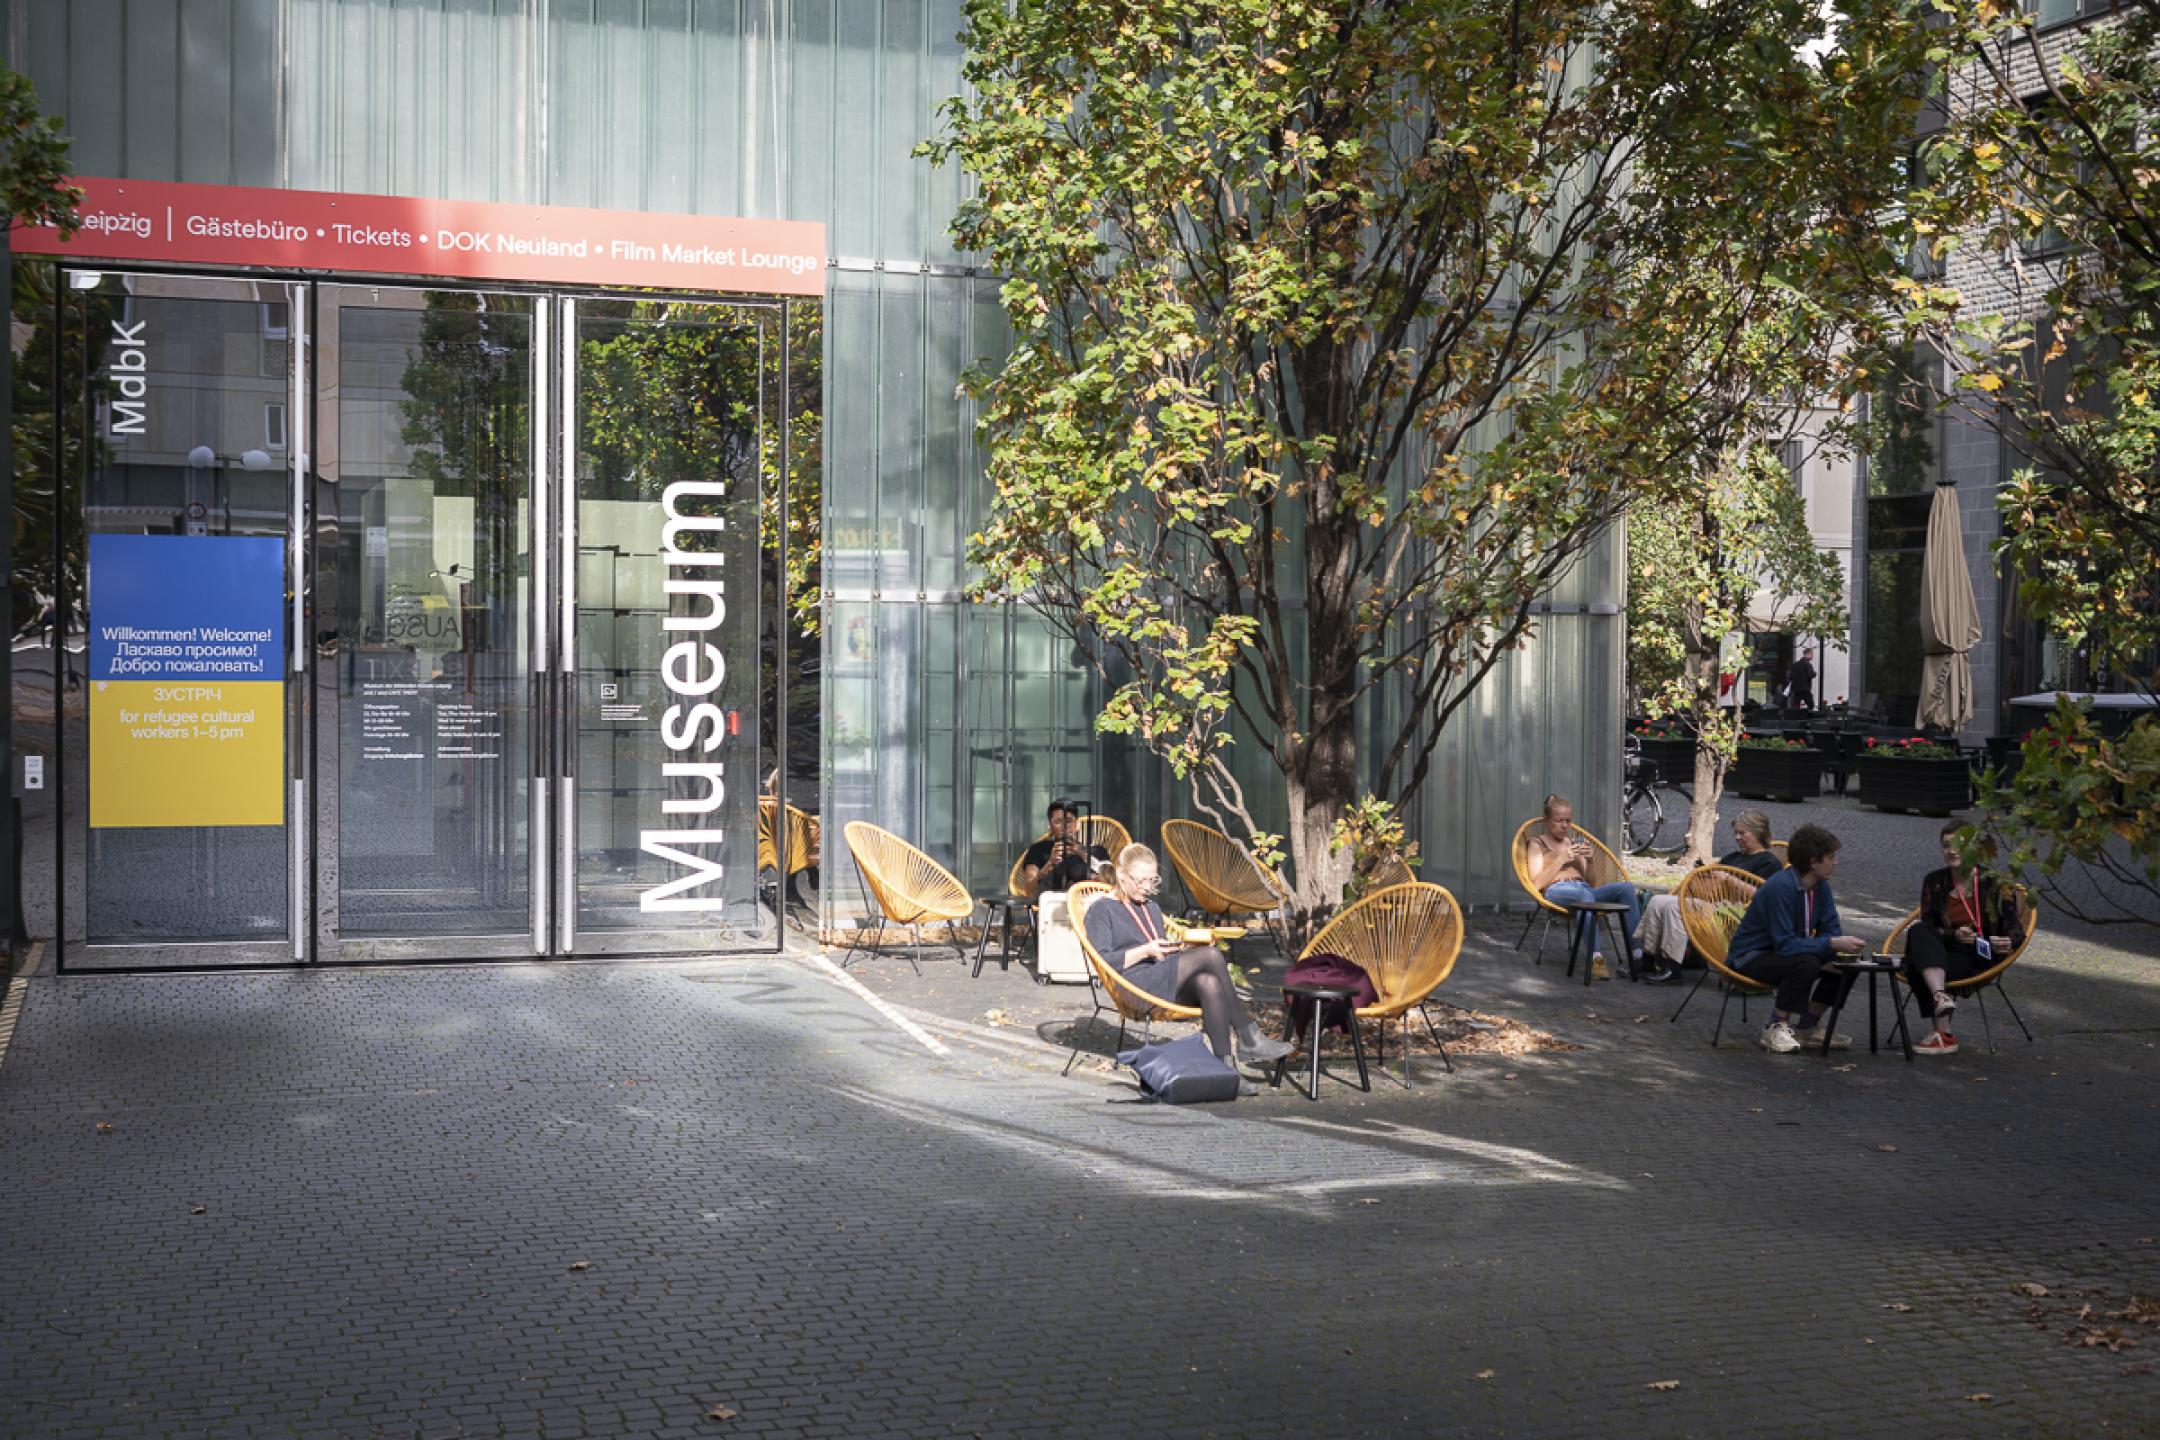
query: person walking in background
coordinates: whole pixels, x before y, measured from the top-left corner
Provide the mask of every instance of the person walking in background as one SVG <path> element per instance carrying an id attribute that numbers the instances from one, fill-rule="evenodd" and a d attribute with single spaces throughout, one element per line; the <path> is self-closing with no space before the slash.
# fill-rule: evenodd
<path id="1" fill-rule="evenodd" d="M 1798 1051 L 1838 995 L 1843 977 L 1824 971 L 1834 959 L 1864 953 L 1864 942 L 1843 933 L 1831 885 L 1837 866 L 1840 843 L 1829 831 L 1811 824 L 1798 827 L 1787 844 L 1787 868 L 1774 873 L 1757 890 L 1728 946 L 1731 967 L 1750 979 L 1775 986 L 1774 1012 L 1759 1041 L 1765 1049 L 1781 1054 Z"/>
<path id="2" fill-rule="evenodd" d="M 1544 826 L 1529 837 L 1526 860 L 1532 884 L 1545 898 L 1561 905 L 1591 902 L 1625 903 L 1624 935 L 1638 962 L 1644 955 L 1637 941 L 1639 898 L 1632 883 L 1622 880 L 1594 886 L 1589 883 L 1587 867 L 1593 854 L 1592 846 L 1573 830 L 1573 805 L 1564 796 L 1548 794 L 1543 807 Z M 1591 952 L 1591 971 L 1597 975 L 1606 958 L 1595 947 L 1594 919 L 1589 912 L 1578 915 L 1578 944 Z"/>
<path id="3" fill-rule="evenodd" d="M 1810 649 L 1802 652 L 1789 670 L 1787 678 L 1787 707 L 1796 710 L 1811 710 L 1815 708 L 1814 703 L 1817 672 L 1813 662 L 1814 651 Z"/>
<path id="4" fill-rule="evenodd" d="M 2006 958 L 2024 936 L 2024 923 L 2015 889 L 1965 866 L 1953 841 L 1963 824 L 1955 820 L 1943 825 L 1939 839 L 1945 865 L 1923 877 L 1920 918 L 1907 930 L 1903 970 L 1922 1015 L 1932 1021 L 1932 1034 L 1912 1047 L 1916 1054 L 1939 1056 L 1957 1053 L 1959 1045 L 1949 1026 L 1957 1003 L 1947 985 L 1977 975 Z"/>

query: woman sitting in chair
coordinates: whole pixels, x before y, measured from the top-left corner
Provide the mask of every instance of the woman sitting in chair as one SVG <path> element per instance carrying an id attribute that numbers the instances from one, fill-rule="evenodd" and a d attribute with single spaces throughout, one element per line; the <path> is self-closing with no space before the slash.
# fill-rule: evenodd
<path id="1" fill-rule="evenodd" d="M 1665 893 L 1652 896 L 1645 907 L 1636 936 L 1653 967 L 1645 978 L 1654 984 L 1676 979 L 1687 954 L 1688 941 L 1676 895 Z M 1784 867 L 1784 862 L 1770 846 L 1772 826 L 1766 813 L 1756 808 L 1741 811 L 1731 824 L 1736 848 L 1717 859 L 1717 864 L 1746 871 L 1766 879 Z"/>
<path id="2" fill-rule="evenodd" d="M 2013 889 L 1964 866 L 1952 838 L 1963 826 L 1955 820 L 1942 827 L 1940 838 L 1945 865 L 1922 879 L 1921 917 L 1907 929 L 1903 969 L 1922 1014 L 1933 1022 L 1933 1033 L 1912 1048 L 1916 1054 L 1949 1055 L 1960 1048 L 1949 1026 L 1957 1003 L 1947 985 L 1980 974 L 2008 956 L 2024 934 L 2017 896 Z"/>
<path id="3" fill-rule="evenodd" d="M 1289 1044 L 1263 1036 L 1231 984 L 1225 956 L 1213 946 L 1189 945 L 1169 938 L 1167 920 L 1154 898 L 1160 883 L 1158 859 L 1152 850 L 1138 843 L 1126 846 L 1117 858 L 1115 889 L 1090 905 L 1083 920 L 1089 940 L 1105 963 L 1118 969 L 1123 979 L 1158 999 L 1199 1008 L 1210 1047 L 1223 1060 L 1231 1060 L 1233 1032 L 1241 1058 L 1248 1064 L 1265 1064 L 1290 1053 Z"/>

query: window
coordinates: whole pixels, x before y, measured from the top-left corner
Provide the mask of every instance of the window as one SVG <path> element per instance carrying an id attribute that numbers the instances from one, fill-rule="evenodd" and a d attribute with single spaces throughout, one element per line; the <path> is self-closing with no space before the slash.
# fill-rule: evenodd
<path id="1" fill-rule="evenodd" d="M 264 422 L 265 448 L 271 450 L 283 449 L 286 445 L 287 413 L 285 404 L 281 402 L 271 402 L 264 405 Z"/>
<path id="2" fill-rule="evenodd" d="M 2025 0 L 2025 11 L 2035 16 L 2036 26 L 2043 29 L 2106 13 L 2111 9 L 2115 0 Z"/>
<path id="3" fill-rule="evenodd" d="M 1795 491 L 1804 495 L 1805 489 L 1807 450 L 1806 442 L 1799 438 L 1790 438 L 1781 445 L 1781 459 L 1791 479 Z"/>
<path id="4" fill-rule="evenodd" d="M 1915 349 L 1880 360 L 1882 372 L 1868 398 L 1867 493 L 1870 497 L 1930 493 L 1939 473 L 1939 437 L 1941 421 L 1936 398 L 1941 389 L 1939 356 Z"/>

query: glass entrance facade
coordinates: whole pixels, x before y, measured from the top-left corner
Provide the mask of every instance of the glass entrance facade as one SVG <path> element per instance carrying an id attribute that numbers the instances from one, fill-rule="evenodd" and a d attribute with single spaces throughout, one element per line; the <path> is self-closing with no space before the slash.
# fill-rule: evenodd
<path id="1" fill-rule="evenodd" d="M 815 763 L 815 691 L 797 693 L 809 726 L 788 719 L 780 667 L 815 670 L 815 642 L 783 631 L 791 596 L 815 595 L 815 568 L 784 584 L 789 419 L 816 435 L 815 370 L 789 384 L 790 326 L 815 336 L 814 305 L 745 297 L 638 297 L 193 276 L 20 261 L 43 277 L 20 291 L 17 324 L 57 338 L 58 402 L 27 425 L 51 427 L 61 525 L 48 535 L 60 810 L 53 816 L 66 906 L 61 963 L 83 969 L 764 949 L 778 945 L 781 867 L 802 873 L 785 830 L 761 836 L 761 805 L 816 811 L 816 794 L 788 795 L 787 736 Z"/>

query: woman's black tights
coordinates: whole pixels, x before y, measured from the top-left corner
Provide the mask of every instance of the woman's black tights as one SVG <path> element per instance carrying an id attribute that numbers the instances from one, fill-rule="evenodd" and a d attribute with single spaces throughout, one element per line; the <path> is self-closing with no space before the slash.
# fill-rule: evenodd
<path id="1" fill-rule="evenodd" d="M 1172 993 L 1175 1001 L 1201 1008 L 1202 1024 L 1213 1052 L 1226 1061 L 1231 1058 L 1231 1035 L 1234 1030 L 1241 1044 L 1249 1044 L 1258 1038 L 1258 1029 L 1232 985 L 1224 955 L 1214 947 L 1189 947 L 1174 957 L 1176 985 Z"/>

